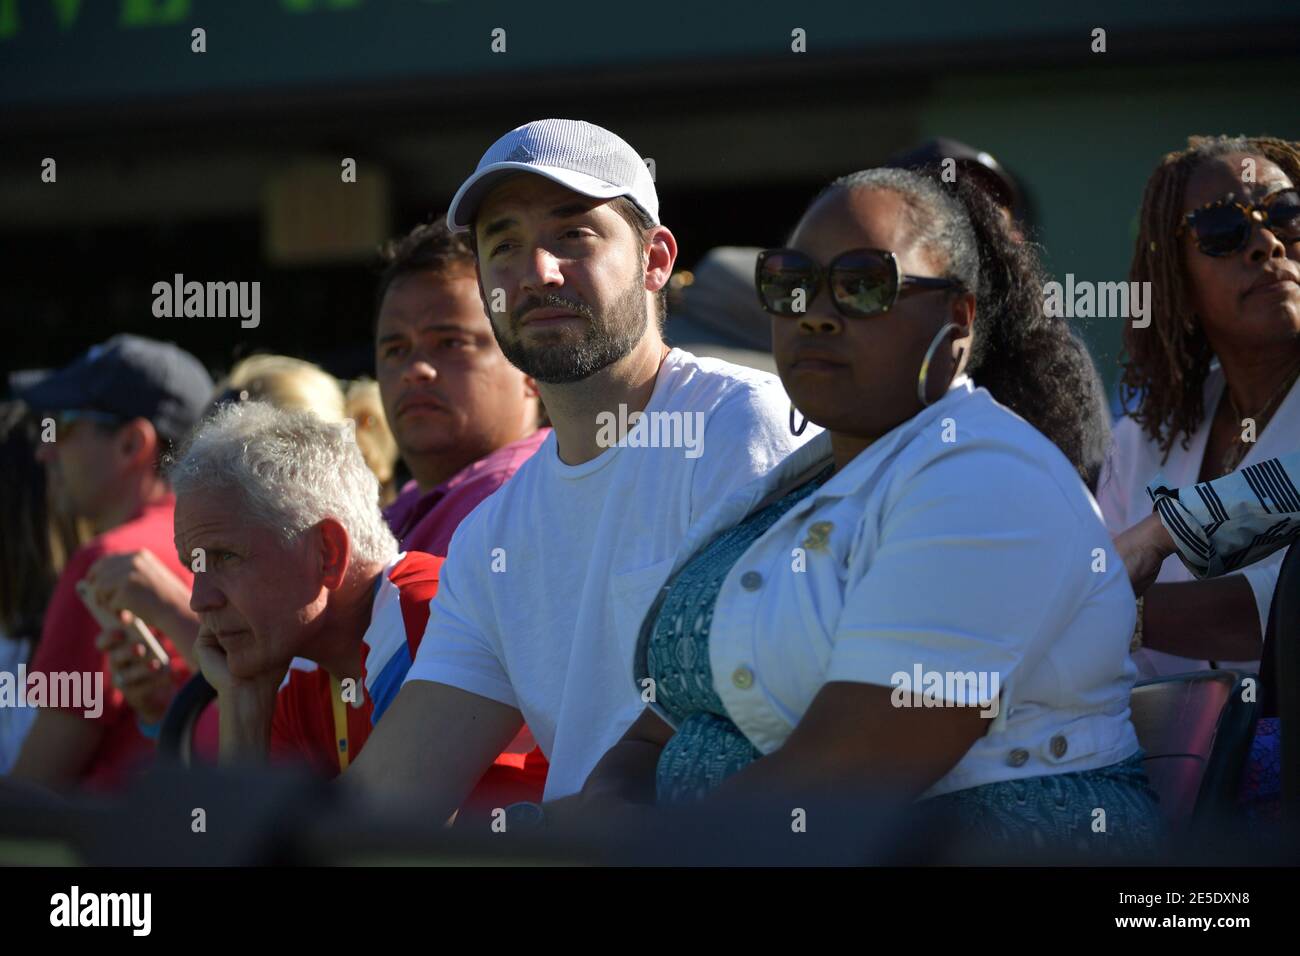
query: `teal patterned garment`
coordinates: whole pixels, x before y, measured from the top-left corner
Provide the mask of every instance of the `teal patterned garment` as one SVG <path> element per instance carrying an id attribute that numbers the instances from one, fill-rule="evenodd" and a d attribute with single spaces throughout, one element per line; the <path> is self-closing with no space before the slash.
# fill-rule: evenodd
<path id="1" fill-rule="evenodd" d="M 1167 832 L 1158 805 L 1158 797 L 1149 784 L 1143 765 L 1144 752 L 1140 750 L 1120 763 L 1092 770 L 1042 775 L 990 783 L 933 797 L 926 803 L 937 810 L 953 813 L 964 835 L 983 844 L 1084 853 L 1092 856 L 1139 857 L 1158 849 Z M 1098 828 L 1097 808 L 1105 809 L 1105 829 Z"/>
<path id="2" fill-rule="evenodd" d="M 657 797 L 662 804 L 694 800 L 704 796 L 726 778 L 761 755 L 728 716 L 714 688 L 709 655 L 709 635 L 715 603 L 724 579 L 748 548 L 792 507 L 827 481 L 833 470 L 830 466 L 818 476 L 755 513 L 714 540 L 683 567 L 666 594 L 646 644 L 644 672 L 655 681 L 657 703 L 671 716 L 679 729 L 662 751 L 657 770 Z"/>

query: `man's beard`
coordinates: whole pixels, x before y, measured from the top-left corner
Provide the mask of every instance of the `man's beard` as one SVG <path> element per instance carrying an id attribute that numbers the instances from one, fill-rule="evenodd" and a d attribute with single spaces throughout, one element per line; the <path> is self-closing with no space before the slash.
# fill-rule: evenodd
<path id="1" fill-rule="evenodd" d="M 586 304 L 566 299 L 554 293 L 522 303 L 515 315 L 520 315 L 537 308 L 557 308 L 571 311 L 588 321 L 585 335 L 577 342 L 558 342 L 526 345 L 517 337 L 505 341 L 493 322 L 493 332 L 504 355 L 511 364 L 537 381 L 548 384 L 566 384 L 584 380 L 629 354 L 642 338 L 648 321 L 644 287 L 633 283 L 612 305 L 603 316 L 597 316 Z M 517 330 L 517 320 L 512 316 L 512 323 Z"/>

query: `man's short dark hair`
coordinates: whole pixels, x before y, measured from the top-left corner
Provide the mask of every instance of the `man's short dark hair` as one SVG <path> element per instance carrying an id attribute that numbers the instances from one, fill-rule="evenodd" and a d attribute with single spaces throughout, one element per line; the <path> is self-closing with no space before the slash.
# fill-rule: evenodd
<path id="1" fill-rule="evenodd" d="M 463 234 L 454 233 L 447 227 L 445 215 L 435 220 L 417 225 L 407 235 L 387 241 L 380 251 L 382 268 L 376 292 L 375 311 L 377 317 L 387 291 L 396 280 L 409 274 L 431 272 L 445 277 L 465 273 L 473 277 L 476 266 L 474 252 Z"/>
<path id="2" fill-rule="evenodd" d="M 656 225 L 628 197 L 620 196 L 610 200 L 608 205 L 627 222 L 639 244 L 638 248 L 643 248 Z M 655 294 L 656 308 L 655 319 L 660 333 L 663 333 L 667 312 L 667 293 L 668 287 L 667 283 Z"/>

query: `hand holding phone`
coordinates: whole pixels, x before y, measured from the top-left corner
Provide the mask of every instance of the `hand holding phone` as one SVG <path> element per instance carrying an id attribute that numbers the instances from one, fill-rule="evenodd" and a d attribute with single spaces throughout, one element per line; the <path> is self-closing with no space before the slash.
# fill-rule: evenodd
<path id="1" fill-rule="evenodd" d="M 136 640 L 145 646 L 153 657 L 164 667 L 168 667 L 171 659 L 159 642 L 141 619 L 133 615 L 131 624 L 124 624 L 115 612 L 100 604 L 96 599 L 92 587 L 83 579 L 75 584 L 75 588 L 80 599 L 90 613 L 105 630 L 123 630 L 129 639 Z"/>

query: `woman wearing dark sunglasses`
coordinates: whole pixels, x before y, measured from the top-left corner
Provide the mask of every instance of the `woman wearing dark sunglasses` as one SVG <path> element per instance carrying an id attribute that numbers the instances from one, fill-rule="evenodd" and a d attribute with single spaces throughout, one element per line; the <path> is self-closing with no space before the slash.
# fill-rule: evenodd
<path id="1" fill-rule="evenodd" d="M 882 788 L 955 811 L 969 834 L 1022 847 L 1065 845 L 1085 852 L 1146 850 L 1161 830 L 1127 706 L 1134 673 L 1127 651 L 1134 615 L 1132 593 L 1084 482 L 1106 429 L 1094 369 L 1066 326 L 1042 314 L 1043 272 L 1030 245 L 1015 241 L 994 204 L 972 187 L 953 195 L 915 171 L 877 168 L 838 180 L 812 203 L 784 248 L 760 256 L 756 279 L 761 302 L 772 315 L 774 358 L 799 414 L 827 429 L 761 481 L 725 500 L 688 537 L 642 629 L 634 666 L 638 689 L 652 704 L 601 762 L 572 806 L 588 813 L 646 803 L 789 796 L 795 808 L 806 798 Z"/>
<path id="2" fill-rule="evenodd" d="M 1148 483 L 1186 488 L 1300 448 L 1300 252 L 1300 149 L 1297 144 L 1270 138 L 1191 138 L 1188 149 L 1166 155 L 1147 183 L 1130 279 L 1151 283 L 1150 326 L 1125 328 L 1127 357 L 1123 381 L 1136 409 L 1115 427 L 1114 447 L 1097 493 L 1108 525 L 1117 535 L 1151 513 Z M 1198 582 L 1179 561 L 1165 561 L 1157 580 L 1139 602 L 1138 668 L 1143 678 L 1221 666 L 1256 670 L 1281 559 L 1279 554 L 1227 576 Z"/>

